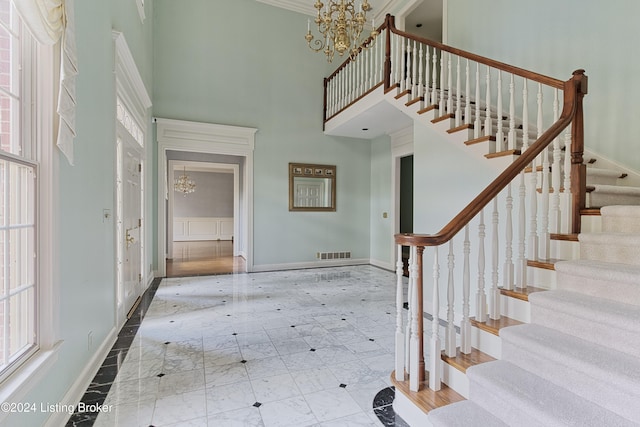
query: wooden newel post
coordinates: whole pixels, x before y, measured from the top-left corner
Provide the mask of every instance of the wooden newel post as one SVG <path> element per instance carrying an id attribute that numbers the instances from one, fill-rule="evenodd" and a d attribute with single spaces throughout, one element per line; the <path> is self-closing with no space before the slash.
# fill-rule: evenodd
<path id="1" fill-rule="evenodd" d="M 584 69 L 574 71 L 572 80 L 575 86 L 576 106 L 575 114 L 572 121 L 571 138 L 572 138 L 571 149 L 571 173 L 572 213 L 573 217 L 572 224 L 572 233 L 576 234 L 580 232 L 581 226 L 581 216 L 580 212 L 586 205 L 586 166 L 583 162 L 584 146 L 584 128 L 583 105 L 583 98 L 588 92 L 588 78 L 584 73 Z"/>
<path id="2" fill-rule="evenodd" d="M 385 24 L 387 29 L 385 40 L 385 50 L 384 73 L 384 88 L 385 92 L 390 86 L 391 84 L 391 29 L 395 27 L 394 21 L 394 17 L 387 13 L 385 20 Z"/>

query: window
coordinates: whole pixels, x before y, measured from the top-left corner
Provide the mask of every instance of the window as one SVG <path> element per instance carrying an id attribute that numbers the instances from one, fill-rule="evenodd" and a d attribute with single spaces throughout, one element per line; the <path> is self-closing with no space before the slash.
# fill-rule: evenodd
<path id="1" fill-rule="evenodd" d="M 37 155 L 39 151 L 34 142 L 36 116 L 31 110 L 35 102 L 35 45 L 29 33 L 24 29 L 10 0 L 0 0 L 0 379 L 4 379 L 24 360 L 38 349 L 38 323 L 37 312 L 39 291 L 38 286 L 38 228 L 37 224 L 38 176 L 39 167 Z"/>

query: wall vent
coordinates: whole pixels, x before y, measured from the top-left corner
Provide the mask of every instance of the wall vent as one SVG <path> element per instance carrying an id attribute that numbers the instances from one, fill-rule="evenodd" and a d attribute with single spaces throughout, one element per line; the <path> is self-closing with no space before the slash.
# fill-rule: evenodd
<path id="1" fill-rule="evenodd" d="M 324 260 L 329 260 L 350 259 L 351 257 L 351 252 L 349 251 L 343 251 L 341 252 L 317 252 L 317 256 L 316 254 L 317 259 Z"/>

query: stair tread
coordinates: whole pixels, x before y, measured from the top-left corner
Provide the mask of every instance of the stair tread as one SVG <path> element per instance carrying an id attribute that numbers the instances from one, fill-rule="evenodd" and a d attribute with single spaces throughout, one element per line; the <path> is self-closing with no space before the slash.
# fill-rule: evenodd
<path id="1" fill-rule="evenodd" d="M 475 426 L 507 427 L 508 425 L 481 407 L 469 400 L 458 402 L 442 407 L 436 409 L 429 413 L 429 419 L 434 427 L 464 427 Z"/>
<path id="2" fill-rule="evenodd" d="M 637 217 L 640 221 L 640 206 L 628 205 L 612 205 L 610 206 L 606 206 L 601 208 L 601 215 L 606 216 L 622 216 L 626 217 L 628 216 L 633 217 Z"/>
<path id="3" fill-rule="evenodd" d="M 492 319 L 488 318 L 486 322 L 480 322 L 473 317 L 470 318 L 471 325 L 490 333 L 494 335 L 499 335 L 500 329 L 510 326 L 518 325 L 524 323 L 519 321 L 505 316 L 501 316 L 501 318 L 497 320 Z"/>
<path id="4" fill-rule="evenodd" d="M 456 350 L 456 357 L 448 357 L 443 350 L 441 356 L 442 360 L 452 366 L 464 373 L 469 367 L 495 360 L 493 357 L 473 347 L 470 354 L 461 353 L 459 346 Z"/>
<path id="5" fill-rule="evenodd" d="M 511 290 L 509 290 L 502 288 L 500 290 L 501 294 L 510 297 L 518 299 L 525 301 L 529 301 L 528 300 L 529 295 L 535 292 L 547 291 L 548 289 L 538 287 L 528 286 L 525 288 L 519 288 L 517 287 Z"/>
<path id="6" fill-rule="evenodd" d="M 631 283 L 637 283 L 640 276 L 640 266 L 627 264 L 605 262 L 596 260 L 588 260 L 581 259 L 577 260 L 567 260 L 556 263 L 556 272 L 575 275 L 583 277 L 598 278 L 606 278 L 616 282 Z"/>
<path id="7" fill-rule="evenodd" d="M 471 382 L 470 389 L 470 400 L 474 401 L 493 400 L 501 402 L 500 413 L 501 419 L 509 424 L 517 420 L 521 422 L 524 416 L 528 418 L 527 425 L 564 426 L 601 426 L 605 425 L 626 426 L 632 426 L 636 424 L 606 409 L 578 396 L 567 390 L 506 361 L 498 360 L 470 368 L 467 372 Z"/>
<path id="8" fill-rule="evenodd" d="M 609 242 L 621 245 L 640 245 L 640 233 L 616 232 L 609 231 L 606 232 L 580 233 L 578 237 L 580 242 L 587 243 L 592 243 L 590 242 L 601 244 Z"/>
<path id="9" fill-rule="evenodd" d="M 533 305 L 538 305 L 543 306 L 551 310 L 563 312 L 566 315 L 599 323 L 609 325 L 614 325 L 618 329 L 622 329 L 636 333 L 640 333 L 640 310 L 638 310 L 638 306 L 610 300 L 594 297 L 576 292 L 561 290 L 554 290 L 546 292 L 541 292 L 530 295 L 529 300 Z M 537 320 L 532 316 L 532 323 Z"/>
<path id="10" fill-rule="evenodd" d="M 434 391 L 428 388 L 428 377 L 429 373 L 425 371 L 425 380 L 420 385 L 420 390 L 416 392 L 409 390 L 409 384 L 408 377 L 405 376 L 405 381 L 396 381 L 394 370 L 391 375 L 391 383 L 395 386 L 396 390 L 401 392 L 419 408 L 424 412 L 427 413 L 437 408 L 457 402 L 465 400 L 464 397 L 451 388 L 449 388 L 446 384 L 442 383 L 440 391 Z"/>
<path id="11" fill-rule="evenodd" d="M 551 259 L 541 260 L 527 260 L 527 266 L 540 268 L 544 269 L 553 270 L 555 269 L 554 265 L 556 264 L 554 263 L 561 261 L 560 259 L 550 258 Z"/>
<path id="12" fill-rule="evenodd" d="M 538 353 L 569 369 L 581 371 L 590 376 L 599 375 L 603 381 L 616 382 L 618 386 L 629 388 L 629 392 L 640 395 L 640 359 L 604 346 L 599 345 L 565 333 L 536 324 L 524 324 L 501 330 L 500 337 L 505 341 L 526 349 L 529 353 L 534 352 Z"/>
<path id="13" fill-rule="evenodd" d="M 598 192 L 615 194 L 634 195 L 640 196 L 640 187 L 626 186 L 619 185 L 599 184 L 595 184 L 587 186 L 587 192 Z"/>
<path id="14" fill-rule="evenodd" d="M 550 239 L 552 240 L 573 241 L 577 242 L 578 241 L 578 234 L 572 233 L 574 234 L 569 234 L 551 233 L 550 235 Z"/>

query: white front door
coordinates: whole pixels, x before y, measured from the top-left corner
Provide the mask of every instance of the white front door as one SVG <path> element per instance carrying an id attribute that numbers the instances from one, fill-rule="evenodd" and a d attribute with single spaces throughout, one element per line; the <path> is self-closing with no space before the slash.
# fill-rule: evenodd
<path id="1" fill-rule="evenodd" d="M 119 302 L 120 321 L 124 321 L 124 316 L 129 312 L 143 292 L 143 278 L 142 269 L 143 251 L 142 238 L 145 234 L 141 231 L 143 226 L 142 219 L 142 163 L 139 145 L 125 134 L 118 137 L 118 198 L 119 202 L 118 211 L 118 230 L 119 250 L 118 263 L 120 267 L 119 278 L 119 291 L 120 295 Z"/>

